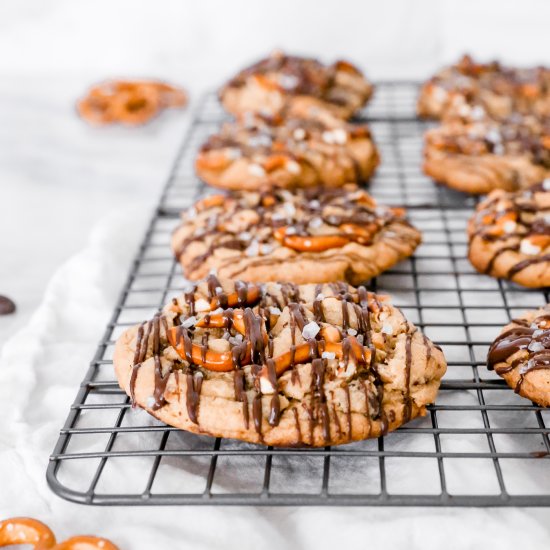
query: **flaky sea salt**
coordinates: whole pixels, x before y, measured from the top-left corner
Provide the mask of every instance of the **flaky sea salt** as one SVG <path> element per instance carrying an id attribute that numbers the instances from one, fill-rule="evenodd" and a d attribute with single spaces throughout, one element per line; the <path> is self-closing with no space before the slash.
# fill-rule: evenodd
<path id="1" fill-rule="evenodd" d="M 324 359 L 331 360 L 335 359 L 336 355 L 334 352 L 330 352 L 324 351 L 321 356 Z"/>
<path id="2" fill-rule="evenodd" d="M 351 336 L 356 336 L 358 331 L 352 328 L 348 328 L 347 333 Z"/>
<path id="3" fill-rule="evenodd" d="M 146 401 L 146 407 L 148 408 L 152 408 L 155 406 L 156 402 L 155 398 L 153 396 L 149 396 Z"/>
<path id="4" fill-rule="evenodd" d="M 263 134 L 260 134 L 253 136 L 248 139 L 248 145 L 251 147 L 270 147 L 272 144 L 272 140 L 270 136 Z"/>
<path id="5" fill-rule="evenodd" d="M 262 255 L 266 255 L 270 254 L 273 250 L 273 246 L 270 244 L 265 243 L 260 245 L 260 252 Z"/>
<path id="6" fill-rule="evenodd" d="M 269 308 L 269 312 L 274 315 L 281 315 L 282 311 L 278 307 L 270 306 Z"/>
<path id="7" fill-rule="evenodd" d="M 239 333 L 238 333 L 234 336 L 230 336 L 228 339 L 228 341 L 231 345 L 236 346 L 242 343 L 243 341 L 243 336 Z"/>
<path id="8" fill-rule="evenodd" d="M 246 248 L 245 252 L 246 256 L 251 257 L 255 257 L 259 255 L 259 251 L 260 249 L 258 241 L 255 240 Z"/>
<path id="9" fill-rule="evenodd" d="M 192 317 L 189 317 L 182 322 L 182 327 L 187 328 L 194 327 L 197 322 L 197 320 L 195 316 L 190 316 Z"/>
<path id="10" fill-rule="evenodd" d="M 477 121 L 482 120 L 485 116 L 485 110 L 480 106 L 476 106 L 471 109 L 471 111 L 470 116 L 472 120 Z"/>
<path id="11" fill-rule="evenodd" d="M 227 157 L 231 160 L 236 160 L 236 159 L 241 157 L 242 156 L 241 152 L 238 148 L 232 147 L 231 148 L 227 148 L 225 151 Z"/>
<path id="12" fill-rule="evenodd" d="M 529 351 L 536 352 L 537 352 L 541 351 L 545 349 L 545 346 L 540 342 L 534 341 L 530 343 L 528 347 Z"/>
<path id="13" fill-rule="evenodd" d="M 306 136 L 306 133 L 304 129 L 302 128 L 296 128 L 293 133 L 293 138 L 298 141 L 299 141 L 303 140 Z"/>
<path id="14" fill-rule="evenodd" d="M 313 217 L 310 221 L 308 225 L 312 228 L 319 228 L 322 224 L 323 222 L 321 218 L 319 217 Z"/>
<path id="15" fill-rule="evenodd" d="M 392 335 L 393 333 L 393 328 L 391 324 L 384 324 L 381 330 L 381 331 L 383 334 Z"/>
<path id="16" fill-rule="evenodd" d="M 286 162 L 285 167 L 287 171 L 293 174 L 299 174 L 301 171 L 301 167 L 299 163 L 291 160 L 291 161 Z"/>
<path id="17" fill-rule="evenodd" d="M 550 178 L 543 179 L 542 186 L 545 191 L 550 191 Z"/>
<path id="18" fill-rule="evenodd" d="M 266 173 L 263 167 L 257 164 L 251 164 L 248 168 L 249 173 L 254 176 L 257 177 L 261 177 L 265 176 Z"/>
<path id="19" fill-rule="evenodd" d="M 520 248 L 520 252 L 527 255 L 536 255 L 540 253 L 541 251 L 540 247 L 537 246 L 532 244 L 528 239 L 523 239 L 521 242 Z"/>
<path id="20" fill-rule="evenodd" d="M 296 213 L 296 209 L 293 203 L 291 202 L 285 202 L 283 206 L 285 212 L 288 217 L 293 217 Z"/>
<path id="21" fill-rule="evenodd" d="M 252 237 L 251 233 L 246 231 L 245 231 L 238 234 L 238 238 L 243 241 L 249 241 Z"/>
<path id="22" fill-rule="evenodd" d="M 517 226 L 516 222 L 510 220 L 506 222 L 505 222 L 503 226 L 504 231 L 507 233 L 514 233 L 515 231 Z"/>
<path id="23" fill-rule="evenodd" d="M 319 333 L 320 329 L 319 325 L 313 321 L 310 321 L 309 323 L 305 325 L 302 331 L 302 335 L 305 340 L 307 340 L 314 339 L 318 333 Z"/>
<path id="24" fill-rule="evenodd" d="M 502 140 L 500 132 L 496 129 L 494 128 L 490 128 L 492 129 L 488 130 L 485 136 L 485 139 L 490 142 L 494 144 L 500 143 Z"/>
<path id="25" fill-rule="evenodd" d="M 210 309 L 210 303 L 204 299 L 201 298 L 195 301 L 195 310 L 199 312 L 209 311 Z"/>
<path id="26" fill-rule="evenodd" d="M 323 293 L 318 293 L 316 297 L 315 298 L 316 301 L 321 301 L 325 299 L 325 297 Z"/>
<path id="27" fill-rule="evenodd" d="M 347 140 L 347 133 L 345 130 L 337 128 L 338 129 L 324 131 L 322 134 L 322 139 L 325 143 L 330 144 L 345 144 Z"/>
<path id="28" fill-rule="evenodd" d="M 289 90 L 293 89 L 298 85 L 299 81 L 298 77 L 291 75 L 281 74 L 278 79 L 279 83 L 284 89 Z"/>

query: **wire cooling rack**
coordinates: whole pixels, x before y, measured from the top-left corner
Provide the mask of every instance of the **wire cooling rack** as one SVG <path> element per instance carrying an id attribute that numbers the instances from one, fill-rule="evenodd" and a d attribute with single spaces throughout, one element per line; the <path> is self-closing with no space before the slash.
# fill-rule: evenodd
<path id="1" fill-rule="evenodd" d="M 465 227 L 474 202 L 468 197 L 439 187 L 420 173 L 422 134 L 428 124 L 414 118 L 414 105 L 418 87 L 411 83 L 380 83 L 375 99 L 363 115 L 369 121 L 384 160 L 370 188 L 381 202 L 408 206 L 411 220 L 422 232 L 425 240 L 414 256 L 370 283 L 372 290 L 390 293 L 405 315 L 443 348 L 449 364 L 436 404 L 429 407 L 428 416 L 415 420 L 384 438 L 319 449 L 280 449 L 191 434 L 164 425 L 139 409 L 134 410 L 114 379 L 111 356 L 116 339 L 126 327 L 151 317 L 170 297 L 181 291 L 185 283 L 170 253 L 169 240 L 180 209 L 189 205 L 205 189 L 194 176 L 192 166 L 196 148 L 224 117 L 213 95 L 205 98 L 185 140 L 116 307 L 62 429 L 47 470 L 48 484 L 59 496 L 81 503 L 104 505 L 223 504 L 280 505 L 546 506 L 550 506 L 549 435 L 550 412 L 520 397 L 484 365 L 487 348 L 504 324 L 527 308 L 534 308 L 549 302 L 548 291 L 531 291 L 475 273 L 467 260 Z"/>

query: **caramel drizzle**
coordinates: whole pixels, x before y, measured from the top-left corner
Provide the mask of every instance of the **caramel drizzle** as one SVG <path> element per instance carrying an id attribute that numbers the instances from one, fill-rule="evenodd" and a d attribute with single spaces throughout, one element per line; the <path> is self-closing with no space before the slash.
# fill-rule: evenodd
<path id="1" fill-rule="evenodd" d="M 286 202 L 285 194 L 276 189 L 262 197 L 259 204 L 254 207 L 260 220 L 236 234 L 226 228 L 226 222 L 231 220 L 237 212 L 251 207 L 245 201 L 246 194 L 235 192 L 229 194 L 223 208 L 213 207 L 208 230 L 186 237 L 177 247 L 175 251 L 176 258 L 180 260 L 185 257 L 185 268 L 188 273 L 193 273 L 219 249 L 227 249 L 239 251 L 243 254 L 251 242 L 238 238 L 241 233 L 252 233 L 259 247 L 266 245 L 273 247 L 283 246 L 274 237 L 274 231 L 285 226 L 290 218 L 293 231 L 292 236 L 308 238 L 316 236 L 309 234 L 308 225 L 312 217 L 319 217 L 323 223 L 336 229 L 330 236 L 350 238 L 350 233 L 343 232 L 339 227 L 349 225 L 369 227 L 373 229 L 369 238 L 371 243 L 383 229 L 392 224 L 398 224 L 404 227 L 410 227 L 409 223 L 401 216 L 388 209 L 381 211 L 350 198 L 350 189 L 339 189 L 314 188 L 295 191 L 294 196 L 298 198 L 295 207 L 302 209 L 305 214 L 298 219 L 293 215 L 286 218 L 273 218 L 273 214 Z M 241 272 L 249 267 L 267 266 L 279 261 L 259 256 L 247 258 L 246 266 L 236 267 L 230 277 L 237 278 Z M 197 241 L 205 244 L 207 250 L 190 258 L 188 252 L 189 246 Z M 346 214 L 322 214 L 325 207 L 336 207 L 342 209 Z M 257 238 L 256 227 L 268 227 L 274 230 L 261 238 Z M 226 261 L 221 263 L 221 269 L 236 263 L 235 256 L 231 256 Z M 400 232 L 400 238 L 408 240 L 409 236 L 407 232 Z M 183 224 L 187 224 L 185 214 Z M 390 238 L 387 245 L 391 245 Z"/>

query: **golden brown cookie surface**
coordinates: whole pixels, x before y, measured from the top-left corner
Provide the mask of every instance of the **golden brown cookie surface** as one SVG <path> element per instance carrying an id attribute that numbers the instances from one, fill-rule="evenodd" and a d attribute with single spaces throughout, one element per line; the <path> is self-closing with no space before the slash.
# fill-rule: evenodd
<path id="1" fill-rule="evenodd" d="M 542 180 L 550 175 L 550 119 L 537 119 L 531 116 L 516 115 L 498 123 L 487 119 L 467 123 L 457 120 L 444 122 L 441 126 L 427 131 L 425 135 L 424 172 L 439 182 L 457 190 L 477 194 L 485 194 L 494 189 L 503 189 L 511 191 L 527 187 Z"/>
<path id="2" fill-rule="evenodd" d="M 238 192 L 207 197 L 182 214 L 182 223 L 172 235 L 172 248 L 188 279 L 199 280 L 214 269 L 221 277 L 238 278 L 250 281 L 285 281 L 298 283 L 347 280 L 353 284 L 359 284 L 377 275 L 413 253 L 421 240 L 421 234 L 406 221 L 404 210 L 381 206 L 363 189 L 352 184 L 339 188 L 330 189 L 324 188 L 299 189 L 292 192 L 278 188 L 267 192 Z"/>
<path id="3" fill-rule="evenodd" d="M 516 192 L 494 191 L 479 204 L 468 225 L 469 243 L 469 258 L 473 266 L 480 272 L 499 278 L 506 278 L 524 286 L 536 288 L 550 286 L 550 180 L 543 182 L 525 190 Z"/>
<path id="4" fill-rule="evenodd" d="M 249 114 L 236 121 L 226 123 L 218 133 L 210 137 L 200 150 L 195 164 L 197 175 L 208 184 L 225 189 L 252 190 L 274 186 L 287 188 L 308 187 L 319 185 L 340 186 L 351 181 L 365 182 L 371 176 L 379 161 L 379 156 L 367 126 L 363 124 L 348 124 L 324 109 L 295 104 L 293 108 L 283 116 L 265 117 Z"/>
<path id="5" fill-rule="evenodd" d="M 516 112 L 541 116 L 550 116 L 550 69 L 544 67 L 522 68 L 506 67 L 497 62 L 478 63 L 466 55 L 456 64 L 444 68 L 422 86 L 416 110 L 420 116 L 435 118 L 443 118 L 451 116 L 471 116 L 481 112 L 495 119 L 504 119 Z"/>
<path id="6" fill-rule="evenodd" d="M 126 331 L 117 342 L 114 359 L 115 370 L 120 384 L 136 404 L 167 423 L 193 432 L 279 446 L 302 445 L 322 446 L 379 436 L 424 413 L 426 405 L 434 401 L 446 366 L 442 352 L 422 334 L 384 297 L 341 283 L 301 285 L 270 283 L 258 285 L 219 279 L 212 275 L 174 299 L 153 319 Z"/>
<path id="7" fill-rule="evenodd" d="M 287 55 L 277 50 L 268 57 L 241 71 L 220 90 L 220 98 L 225 109 L 236 116 L 248 112 L 258 112 L 270 116 L 278 113 L 297 98 L 306 98 L 311 105 L 323 106 L 342 118 L 349 118 L 368 101 L 372 93 L 372 86 L 355 66 L 345 61 L 338 61 L 331 65 L 327 66 L 314 59 Z"/>
<path id="8" fill-rule="evenodd" d="M 503 377 L 511 388 L 517 393 L 542 406 L 550 407 L 550 304 L 543 308 L 527 312 L 507 325 L 493 343 L 488 353 L 487 364 L 489 369 L 494 369 L 496 373 Z"/>

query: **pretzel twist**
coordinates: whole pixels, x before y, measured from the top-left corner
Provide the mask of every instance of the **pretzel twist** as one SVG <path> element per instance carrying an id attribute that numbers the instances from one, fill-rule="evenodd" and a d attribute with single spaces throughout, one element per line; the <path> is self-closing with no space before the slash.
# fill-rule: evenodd
<path id="1" fill-rule="evenodd" d="M 163 108 L 178 107 L 185 105 L 187 101 L 187 96 L 184 91 L 162 82 L 150 81 L 109 81 L 102 84 L 92 87 L 85 98 L 78 102 L 77 109 L 81 117 L 92 124 L 103 125 L 117 122 L 130 125 L 137 125 L 146 123 L 159 113 Z"/>
<path id="2" fill-rule="evenodd" d="M 108 540 L 103 538 L 92 536 L 78 536 L 72 537 L 61 543 L 56 543 L 56 539 L 54 534 L 47 525 L 33 518 L 19 517 L 15 517 L 0 522 L 0 547 L 16 545 L 32 545 L 34 550 L 119 550 L 118 547 Z"/>

